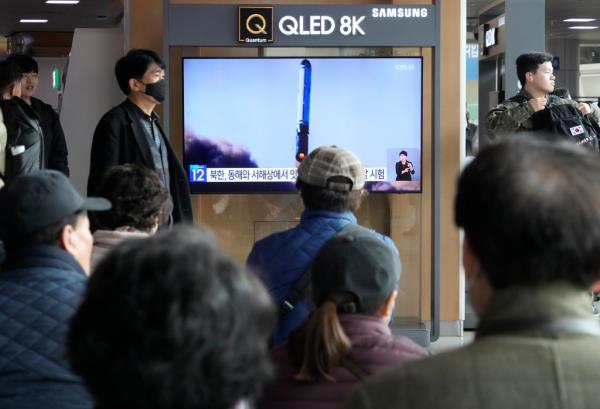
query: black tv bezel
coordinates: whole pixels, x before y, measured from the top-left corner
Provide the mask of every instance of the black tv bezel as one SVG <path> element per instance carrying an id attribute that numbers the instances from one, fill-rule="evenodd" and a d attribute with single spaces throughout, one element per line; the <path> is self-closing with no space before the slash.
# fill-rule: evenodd
<path id="1" fill-rule="evenodd" d="M 183 150 L 182 155 L 182 161 L 187 181 L 191 194 L 196 195 L 221 194 L 292 194 L 297 193 L 294 182 L 260 182 L 261 189 L 256 189 L 256 183 L 237 183 L 233 182 L 215 183 L 214 189 L 207 191 L 198 191 L 195 186 L 209 187 L 208 183 L 191 183 L 189 179 L 189 164 L 186 159 L 185 130 L 185 71 L 184 64 L 186 60 L 247 60 L 270 59 L 335 59 L 339 60 L 348 59 L 393 59 L 398 60 L 407 59 L 420 59 L 420 74 L 421 78 L 420 95 L 421 104 L 420 113 L 421 136 L 420 141 L 420 158 L 421 176 L 418 190 L 370 190 L 371 186 L 379 182 L 365 182 L 365 189 L 371 194 L 421 194 L 423 190 L 423 177 L 424 173 L 423 164 L 423 125 L 424 112 L 423 99 L 424 77 L 423 56 L 294 56 L 284 56 L 261 57 L 235 56 L 218 57 L 210 56 L 181 56 L 181 102 L 182 106 L 181 113 L 182 132 L 181 137 Z M 217 189 L 232 183 L 238 187 L 235 191 L 224 189 Z M 249 190 L 244 192 L 243 185 L 248 185 Z"/>

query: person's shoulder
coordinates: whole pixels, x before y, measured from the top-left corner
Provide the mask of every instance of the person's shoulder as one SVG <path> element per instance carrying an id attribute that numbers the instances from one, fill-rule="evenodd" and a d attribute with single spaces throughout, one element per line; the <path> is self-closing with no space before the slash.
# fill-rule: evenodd
<path id="1" fill-rule="evenodd" d="M 128 115 L 125 106 L 125 102 L 113 107 L 106 112 L 101 118 L 98 124 L 108 124 L 120 122 L 125 121 Z"/>
<path id="2" fill-rule="evenodd" d="M 30 98 L 32 107 L 37 110 L 49 112 L 56 113 L 56 112 L 52 106 L 38 98 L 32 97 Z"/>

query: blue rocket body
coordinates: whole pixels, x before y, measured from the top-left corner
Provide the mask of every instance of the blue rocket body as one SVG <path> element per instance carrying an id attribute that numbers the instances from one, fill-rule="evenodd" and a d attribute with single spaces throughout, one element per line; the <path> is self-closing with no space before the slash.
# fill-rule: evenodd
<path id="1" fill-rule="evenodd" d="M 308 154 L 309 118 L 310 112 L 310 96 L 311 86 L 312 68 L 310 63 L 307 59 L 303 59 L 300 65 L 299 72 L 299 81 L 297 107 L 296 149 L 295 159 L 299 162 Z"/>

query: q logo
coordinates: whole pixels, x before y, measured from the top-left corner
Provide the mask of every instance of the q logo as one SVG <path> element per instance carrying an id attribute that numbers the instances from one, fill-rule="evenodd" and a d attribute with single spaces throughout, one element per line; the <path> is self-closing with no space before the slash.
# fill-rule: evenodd
<path id="1" fill-rule="evenodd" d="M 246 23 L 246 28 L 250 33 L 255 35 L 262 34 L 267 34 L 266 30 L 266 21 L 264 17 L 260 14 L 252 14 L 247 18 Z M 254 30 L 252 26 L 256 28 Z"/>
<path id="2" fill-rule="evenodd" d="M 238 30 L 239 32 L 238 41 L 242 43 L 262 43 L 273 42 L 273 7 L 252 7 L 238 6 L 239 21 Z"/>

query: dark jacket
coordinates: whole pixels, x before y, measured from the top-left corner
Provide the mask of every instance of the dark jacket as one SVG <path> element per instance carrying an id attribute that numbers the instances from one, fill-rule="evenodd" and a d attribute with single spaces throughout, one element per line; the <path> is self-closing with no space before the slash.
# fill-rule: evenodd
<path id="1" fill-rule="evenodd" d="M 96 128 L 93 138 L 90 163 L 90 169 L 87 188 L 88 195 L 95 195 L 106 171 L 112 166 L 132 163 L 136 163 L 155 170 L 152 154 L 142 126 L 137 119 L 134 104 L 127 100 L 111 110 L 102 117 Z M 167 153 L 170 179 L 170 192 L 173 202 L 173 217 L 175 222 L 191 220 L 192 216 L 191 199 L 186 174 L 172 149 L 168 139 L 163 138 L 163 142 L 167 149 Z"/>
<path id="2" fill-rule="evenodd" d="M 65 340 L 69 323 L 79 304 L 85 289 L 86 277 L 80 265 L 70 254 L 56 247 L 44 245 L 28 248 L 10 255 L 0 271 L 0 408 L 5 409 L 78 409 L 91 408 L 92 403 L 80 379 L 70 372 L 65 355 Z"/>
<path id="3" fill-rule="evenodd" d="M 566 283 L 556 283 L 538 288 L 525 286 L 509 288 L 498 291 L 482 316 L 474 343 L 465 347 L 393 369 L 368 380 L 356 390 L 347 408 L 352 409 L 402 408 L 419 409 L 441 408 L 456 409 L 579 408 L 599 408 L 598 390 L 600 379 L 600 338 L 582 330 L 598 331 L 599 319 L 591 314 L 591 296 L 585 290 L 576 288 Z M 589 323 L 575 331 L 559 326 L 554 331 L 549 328 L 561 322 L 574 324 Z"/>
<path id="4" fill-rule="evenodd" d="M 47 168 L 57 170 L 69 176 L 68 157 L 68 151 L 63 130 L 58 116 L 51 105 L 45 103 L 37 98 L 31 97 L 31 106 L 39 117 L 39 122 L 43 132 L 44 138 L 44 151 L 45 163 Z"/>
<path id="5" fill-rule="evenodd" d="M 259 407 L 263 409 L 332 409 L 341 408 L 356 385 L 360 380 L 347 369 L 341 366 L 336 368 L 333 374 L 336 382 L 309 383 L 294 381 L 292 376 L 299 371 L 292 363 L 288 342 L 274 351 L 273 356 L 277 371 L 277 380 L 267 386 L 263 401 Z M 349 356 L 353 363 L 369 375 L 379 372 L 387 367 L 411 360 L 417 359 L 428 355 L 427 351 L 407 338 L 392 335 L 388 325 L 379 317 L 360 314 L 342 314 L 339 319 L 352 344 L 352 348 Z"/>
<path id="6" fill-rule="evenodd" d="M 306 209 L 303 213 L 299 224 L 291 229 L 271 235 L 255 243 L 247 260 L 247 264 L 260 274 L 274 299 L 277 306 L 281 305 L 295 282 L 310 265 L 318 251 L 327 240 L 331 238 L 349 223 L 357 224 L 356 218 L 351 211 L 339 212 Z M 307 300 L 298 303 L 293 310 L 280 319 L 274 331 L 272 339 L 272 346 L 277 346 L 287 339 L 290 333 L 300 325 L 307 317 L 313 307 Z M 373 231 L 373 234 L 385 241 L 397 252 L 393 242 L 388 237 Z"/>
<path id="7" fill-rule="evenodd" d="M 0 101 L 0 107 L 3 112 L 4 123 L 7 130 L 6 161 L 5 174 L 3 179 L 7 182 L 22 174 L 42 169 L 45 167 L 44 156 L 44 144 L 43 133 L 39 123 L 39 117 L 31 107 L 24 101 L 20 98 L 14 97 L 8 100 L 4 100 Z"/>

